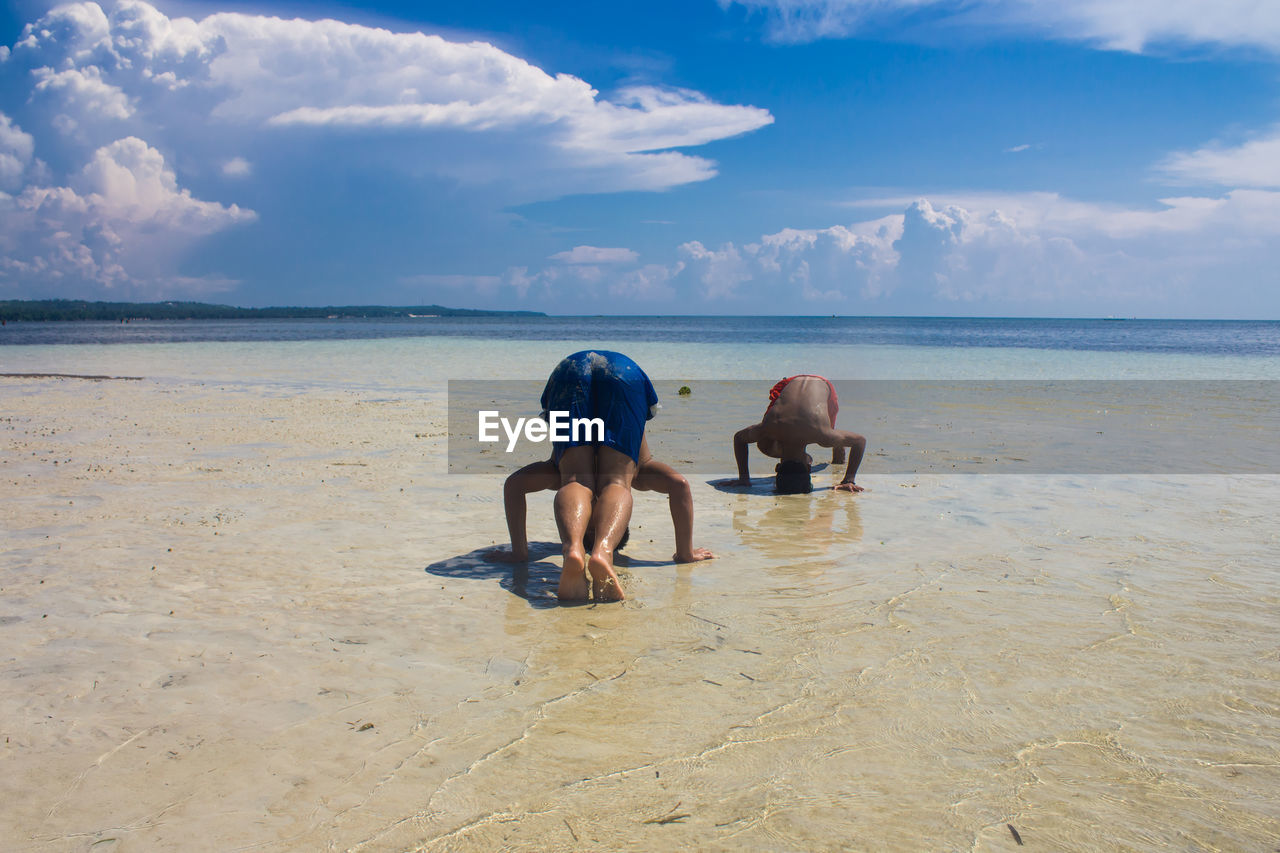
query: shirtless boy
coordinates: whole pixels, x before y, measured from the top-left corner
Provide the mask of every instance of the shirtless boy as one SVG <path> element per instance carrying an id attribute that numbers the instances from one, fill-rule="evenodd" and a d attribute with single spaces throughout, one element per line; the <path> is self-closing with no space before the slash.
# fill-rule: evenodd
<path id="1" fill-rule="evenodd" d="M 593 349 L 569 355 L 558 364 L 547 381 L 541 401 L 544 412 L 567 411 L 571 419 L 598 418 L 604 422 L 603 440 L 576 439 L 555 444 L 551 461 L 558 478 L 554 509 L 564 561 L 556 595 L 563 600 L 621 600 L 625 597 L 613 566 L 615 548 L 627 528 L 633 505 L 631 493 L 640 465 L 645 425 L 657 408 L 657 396 L 649 379 L 635 362 L 620 353 Z M 699 560 L 691 546 L 692 501 L 677 521 L 675 502 L 685 502 L 688 482 L 679 490 L 674 471 L 652 468 L 649 475 L 657 485 L 668 485 L 677 529 L 677 552 Z M 508 521 L 513 541 L 513 558 L 522 550 L 527 559 L 527 543 L 524 534 L 524 512 L 519 512 L 519 531 L 513 521 L 512 505 L 508 502 Z M 590 525 L 595 533 L 591 554 L 587 554 L 584 537 Z M 530 476 L 534 482 L 548 474 L 541 466 Z M 680 524 L 688 517 L 688 533 L 682 540 Z M 530 481 L 517 480 L 512 489 L 517 492 Z"/>
<path id="2" fill-rule="evenodd" d="M 853 482 L 865 450 L 867 440 L 861 434 L 835 429 L 838 401 L 834 387 L 827 379 L 814 375 L 798 375 L 779 381 L 770 392 L 770 401 L 761 422 L 738 431 L 734 437 L 734 450 L 739 477 L 728 485 L 750 485 L 748 466 L 749 445 L 753 443 L 766 455 L 781 460 L 776 467 L 775 486 L 779 493 L 806 493 L 812 491 L 811 478 L 812 458 L 806 451 L 808 443 L 833 449 L 832 464 L 841 464 L 849 450 L 849 462 L 843 478 L 835 490 L 861 493 L 864 489 Z"/>

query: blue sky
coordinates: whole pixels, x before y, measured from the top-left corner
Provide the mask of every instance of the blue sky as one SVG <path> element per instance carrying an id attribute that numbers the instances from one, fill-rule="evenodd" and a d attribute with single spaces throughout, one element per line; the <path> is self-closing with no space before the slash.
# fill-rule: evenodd
<path id="1" fill-rule="evenodd" d="M 1044 0 L 703 0 L 609 4 L 523 3 L 90 2 L 62 5 L 16 0 L 0 18 L 0 300 L 56 297 L 119 300 L 191 299 L 244 305 L 415 304 L 588 313 L 1225 317 L 1280 319 L 1280 5 L 1241 0 L 1053 4 Z"/>

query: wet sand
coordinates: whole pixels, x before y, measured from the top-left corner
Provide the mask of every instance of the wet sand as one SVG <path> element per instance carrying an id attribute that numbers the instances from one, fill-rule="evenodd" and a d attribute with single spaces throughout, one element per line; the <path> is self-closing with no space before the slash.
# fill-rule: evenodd
<path id="1" fill-rule="evenodd" d="M 0 629 L 4 773 L 0 777 L 0 837 L 14 850 L 258 850 L 727 849 L 1012 850 L 1019 839 L 1032 849 L 1270 849 L 1280 832 L 1280 544 L 1273 520 L 1277 477 L 895 477 L 864 468 L 864 496 L 731 494 L 694 477 L 698 543 L 720 555 L 710 563 L 675 567 L 664 501 L 639 494 L 629 555 L 618 562 L 630 599 L 621 605 L 555 606 L 556 557 L 517 571 L 478 559 L 480 550 L 505 542 L 498 477 L 447 476 L 440 388 L 413 395 L 319 387 L 263 391 L 208 382 L 0 377 Z M 553 533 L 549 493 L 530 500 L 531 538 L 547 544 Z"/>

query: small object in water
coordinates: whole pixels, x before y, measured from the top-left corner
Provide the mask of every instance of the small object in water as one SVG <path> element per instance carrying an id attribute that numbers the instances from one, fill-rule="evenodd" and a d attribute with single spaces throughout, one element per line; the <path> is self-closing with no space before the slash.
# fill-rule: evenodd
<path id="1" fill-rule="evenodd" d="M 1017 830 L 1010 824 L 1006 824 L 1007 827 L 1016 843 L 1020 846 L 1024 846 L 1024 843 L 1021 838 Z"/>
<path id="2" fill-rule="evenodd" d="M 646 820 L 644 823 L 649 824 L 657 824 L 662 825 L 682 822 L 691 817 L 690 813 L 680 813 L 655 819 Z"/>
<path id="3" fill-rule="evenodd" d="M 644 824 L 654 824 L 663 825 L 673 823 L 682 822 L 692 816 L 688 813 L 675 813 L 683 802 L 677 802 L 668 813 L 660 817 L 652 818 L 643 821 Z"/>
<path id="4" fill-rule="evenodd" d="M 356 730 L 359 732 L 363 732 L 375 728 L 374 724 L 370 723 L 365 723 Z"/>
<path id="5" fill-rule="evenodd" d="M 679 396 L 687 396 L 691 395 L 691 388 L 686 385 L 682 385 L 677 392 Z"/>

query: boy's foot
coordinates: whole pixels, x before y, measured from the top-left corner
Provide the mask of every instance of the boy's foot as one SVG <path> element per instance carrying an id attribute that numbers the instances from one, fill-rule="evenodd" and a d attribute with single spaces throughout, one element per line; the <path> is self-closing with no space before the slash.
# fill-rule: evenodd
<path id="1" fill-rule="evenodd" d="M 587 581 L 585 553 L 577 548 L 564 551 L 564 563 L 557 590 L 557 598 L 562 601 L 584 601 L 589 599 L 589 589 Z"/>
<path id="2" fill-rule="evenodd" d="M 592 579 L 593 598 L 598 601 L 618 601 L 626 599 L 619 580 L 610 561 L 604 556 L 593 555 L 588 562 L 587 567 Z"/>

